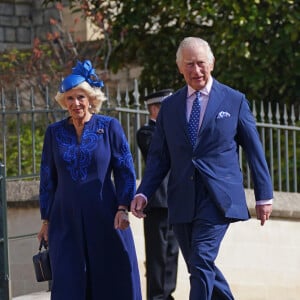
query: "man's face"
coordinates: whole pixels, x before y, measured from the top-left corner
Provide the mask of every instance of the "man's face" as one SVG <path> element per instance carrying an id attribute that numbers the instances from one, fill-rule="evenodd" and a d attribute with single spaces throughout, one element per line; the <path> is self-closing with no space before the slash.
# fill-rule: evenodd
<path id="1" fill-rule="evenodd" d="M 205 48 L 193 45 L 182 49 L 182 61 L 178 64 L 179 72 L 183 75 L 186 82 L 189 85 L 195 90 L 199 90 L 205 87 L 215 64 L 209 62 L 208 55 Z"/>

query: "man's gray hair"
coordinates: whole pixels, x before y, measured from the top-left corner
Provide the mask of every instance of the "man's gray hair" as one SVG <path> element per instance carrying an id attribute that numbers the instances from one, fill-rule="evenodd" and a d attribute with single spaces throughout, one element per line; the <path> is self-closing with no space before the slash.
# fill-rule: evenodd
<path id="1" fill-rule="evenodd" d="M 177 65 L 181 65 L 182 63 L 182 51 L 185 47 L 186 48 L 200 47 L 205 49 L 207 53 L 208 62 L 211 64 L 213 64 L 215 59 L 213 53 L 209 44 L 204 40 L 200 38 L 196 37 L 185 37 L 181 42 L 178 48 L 176 55 L 176 61 Z"/>

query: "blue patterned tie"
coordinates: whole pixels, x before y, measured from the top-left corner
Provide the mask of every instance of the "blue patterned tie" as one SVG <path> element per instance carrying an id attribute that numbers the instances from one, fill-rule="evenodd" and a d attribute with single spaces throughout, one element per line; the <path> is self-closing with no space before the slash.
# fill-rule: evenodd
<path id="1" fill-rule="evenodd" d="M 196 91 L 195 94 L 196 94 L 196 98 L 194 99 L 190 116 L 188 124 L 188 131 L 193 148 L 194 148 L 196 143 L 198 132 L 200 117 L 201 108 L 200 103 L 200 91 Z"/>

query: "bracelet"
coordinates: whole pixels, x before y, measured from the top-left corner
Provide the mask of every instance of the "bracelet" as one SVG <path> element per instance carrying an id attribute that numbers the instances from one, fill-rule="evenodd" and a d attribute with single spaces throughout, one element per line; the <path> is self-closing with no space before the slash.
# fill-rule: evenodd
<path id="1" fill-rule="evenodd" d="M 118 208 L 117 211 L 121 211 L 125 213 L 126 214 L 128 214 L 128 210 L 124 208 Z"/>
<path id="2" fill-rule="evenodd" d="M 47 220 L 43 220 L 42 223 L 44 225 L 48 225 L 49 223 L 49 221 Z"/>

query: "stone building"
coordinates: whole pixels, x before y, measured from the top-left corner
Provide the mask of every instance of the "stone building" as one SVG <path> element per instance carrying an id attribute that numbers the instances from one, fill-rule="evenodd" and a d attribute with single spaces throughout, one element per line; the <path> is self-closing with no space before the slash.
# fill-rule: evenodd
<path id="1" fill-rule="evenodd" d="M 28 0 L 0 0 L 0 52 L 13 49 L 29 49 L 33 47 L 33 43 L 35 38 L 45 41 L 48 33 L 55 33 L 56 27 L 50 24 L 50 19 L 60 20 L 60 13 L 63 24 L 59 24 L 67 31 L 72 29 L 71 35 L 74 40 L 79 40 L 82 42 L 93 42 L 93 44 L 101 41 L 101 35 L 98 28 L 93 25 L 88 19 L 84 20 L 79 13 L 72 13 L 68 8 L 68 1 L 61 1 L 64 6 L 62 10 L 58 10 L 52 3 L 47 6 L 43 6 L 42 1 Z M 133 79 L 139 78 L 141 71 L 141 67 L 131 66 L 118 71 L 116 74 L 108 72 L 105 77 L 105 86 L 114 90 L 119 86 L 120 90 L 124 91 L 129 87 L 133 88 Z M 73 21 L 77 18 L 81 21 L 77 23 Z"/>
<path id="2" fill-rule="evenodd" d="M 34 38 L 38 38 L 41 40 L 45 40 L 48 32 L 53 32 L 53 27 L 50 23 L 50 19 L 58 19 L 60 13 L 54 5 L 50 4 L 47 7 L 42 4 L 42 1 L 28 0 L 2 0 L 0 3 L 0 51 L 13 48 L 20 49 L 27 49 L 32 47 Z M 75 27 L 74 28 L 74 38 L 78 38 L 82 41 L 88 41 L 98 39 L 101 35 L 97 33 L 97 29 L 88 20 L 85 21 L 81 20 L 79 25 L 74 27 L 74 20 L 76 17 L 80 17 L 79 13 L 73 15 L 67 7 L 68 1 L 62 1 L 63 5 L 65 2 L 65 8 L 61 11 L 64 24 L 63 25 L 67 28 Z"/>

